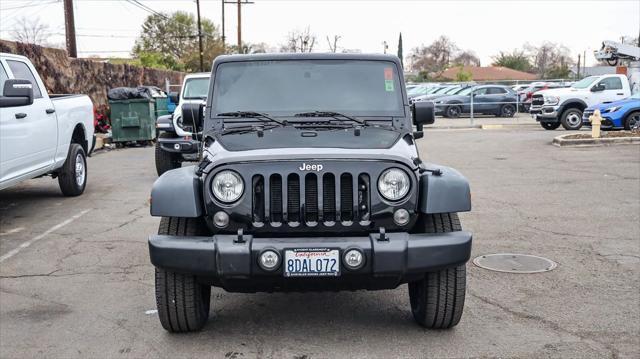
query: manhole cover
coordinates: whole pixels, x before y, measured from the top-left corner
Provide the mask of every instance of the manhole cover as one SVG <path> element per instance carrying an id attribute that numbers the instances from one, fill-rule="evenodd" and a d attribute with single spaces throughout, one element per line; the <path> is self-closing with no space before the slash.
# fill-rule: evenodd
<path id="1" fill-rule="evenodd" d="M 477 266 L 486 269 L 500 272 L 515 273 L 523 273 L 525 274 L 551 271 L 557 267 L 557 263 L 545 258 L 533 255 L 519 254 L 502 253 L 498 254 L 489 254 L 476 257 L 472 262 Z"/>

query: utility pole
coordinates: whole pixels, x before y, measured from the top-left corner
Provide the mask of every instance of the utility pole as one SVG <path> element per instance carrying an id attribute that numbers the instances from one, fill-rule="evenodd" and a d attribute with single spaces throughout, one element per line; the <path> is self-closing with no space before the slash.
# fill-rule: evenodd
<path id="1" fill-rule="evenodd" d="M 576 79 L 579 80 L 580 78 L 580 74 L 581 54 L 578 54 L 577 71 Z"/>
<path id="2" fill-rule="evenodd" d="M 203 48 L 202 35 L 201 23 L 200 8 L 200 0 L 196 0 L 197 10 L 197 21 L 198 31 L 199 49 L 200 71 L 204 72 Z"/>
<path id="3" fill-rule="evenodd" d="M 73 58 L 77 58 L 77 52 L 76 39 L 74 18 L 73 5 L 73 0 L 64 0 L 65 29 L 66 40 L 66 44 L 68 56 Z"/>
<path id="4" fill-rule="evenodd" d="M 241 32 L 241 8 L 242 0 L 237 0 L 237 7 L 238 5 L 237 14 L 237 20 L 238 22 L 237 27 L 237 31 L 238 51 L 239 53 L 243 53 L 242 45 Z"/>
<path id="5" fill-rule="evenodd" d="M 222 26 L 221 24 L 222 30 L 222 39 L 223 49 L 225 52 L 226 54 L 226 45 L 225 26 L 225 0 L 221 0 L 222 10 Z"/>

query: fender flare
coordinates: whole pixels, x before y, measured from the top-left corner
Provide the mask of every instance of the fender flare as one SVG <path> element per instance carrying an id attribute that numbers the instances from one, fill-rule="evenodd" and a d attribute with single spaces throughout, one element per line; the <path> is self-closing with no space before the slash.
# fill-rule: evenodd
<path id="1" fill-rule="evenodd" d="M 430 172 L 424 172 L 419 179 L 419 186 L 420 190 L 418 206 L 419 212 L 429 214 L 459 212 L 467 212 L 471 210 L 471 198 L 469 182 L 461 173 L 454 169 L 449 167 L 426 164 L 423 166 L 431 170 L 439 169 L 441 173 L 439 176 Z"/>
<path id="2" fill-rule="evenodd" d="M 589 107 L 586 102 L 580 99 L 576 98 L 572 98 L 563 102 L 560 106 L 557 112 L 560 117 L 564 111 L 565 110 L 570 107 L 574 107 L 576 105 L 582 106 L 583 108 L 582 112 L 583 111 Z"/>
<path id="3" fill-rule="evenodd" d="M 173 122 L 173 115 L 162 115 L 157 118 L 156 123 L 156 128 L 158 131 L 171 132 L 175 133 L 175 130 Z"/>
<path id="4" fill-rule="evenodd" d="M 152 216 L 171 217 L 185 217 L 190 218 L 201 217 L 203 213 L 202 183 L 199 177 L 195 175 L 196 165 L 174 169 L 166 172 L 155 181 L 152 188 L 150 212 Z"/>

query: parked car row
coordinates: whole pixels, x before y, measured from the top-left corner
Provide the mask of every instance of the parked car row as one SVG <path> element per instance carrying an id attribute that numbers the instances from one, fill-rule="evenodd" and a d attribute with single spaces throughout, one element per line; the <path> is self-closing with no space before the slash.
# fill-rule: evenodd
<path id="1" fill-rule="evenodd" d="M 501 117 L 511 117 L 516 113 L 518 101 L 516 92 L 511 87 L 500 85 L 478 85 L 470 83 L 458 83 L 454 84 L 439 84 L 419 85 L 414 87 L 408 91 L 409 103 L 428 101 L 434 103 L 436 115 L 453 118 L 469 113 L 495 115 Z"/>

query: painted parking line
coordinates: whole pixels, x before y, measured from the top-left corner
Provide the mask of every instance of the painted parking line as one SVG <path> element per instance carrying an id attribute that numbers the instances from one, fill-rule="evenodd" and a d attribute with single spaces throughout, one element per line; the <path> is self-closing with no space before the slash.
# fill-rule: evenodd
<path id="1" fill-rule="evenodd" d="M 16 248 L 8 252 L 0 258 L 0 263 L 1 263 L 17 254 L 24 249 L 27 248 L 34 243 L 44 238 L 48 235 L 57 230 L 71 223 L 90 211 L 92 209 L 87 209 L 50 228 L 46 231 L 28 241 L 23 243 Z"/>
<path id="2" fill-rule="evenodd" d="M 18 227 L 16 228 L 15 228 L 8 230 L 4 232 L 0 232 L 0 236 L 4 236 L 20 232 L 25 229 L 23 228 L 25 227 Z"/>

